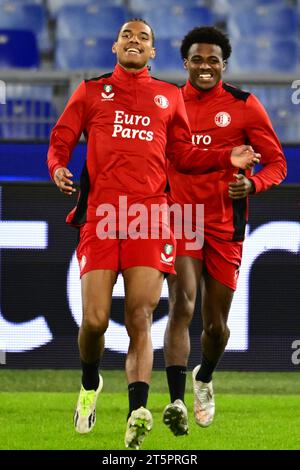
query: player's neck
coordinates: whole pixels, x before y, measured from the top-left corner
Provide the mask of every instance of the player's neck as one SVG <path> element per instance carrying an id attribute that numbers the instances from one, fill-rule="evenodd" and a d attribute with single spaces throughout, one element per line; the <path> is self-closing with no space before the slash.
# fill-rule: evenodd
<path id="1" fill-rule="evenodd" d="M 139 68 L 131 67 L 127 67 L 119 63 L 119 66 L 125 71 L 129 73 L 137 74 L 141 72 L 146 69 L 147 65 L 142 66 L 144 67 Z"/>
<path id="2" fill-rule="evenodd" d="M 222 80 L 220 80 L 217 84 L 212 87 L 207 89 L 199 87 L 194 84 L 190 81 L 188 81 L 187 86 L 187 87 L 191 94 L 196 94 L 204 98 L 205 97 L 211 97 L 217 95 L 221 92 L 223 84 Z"/>

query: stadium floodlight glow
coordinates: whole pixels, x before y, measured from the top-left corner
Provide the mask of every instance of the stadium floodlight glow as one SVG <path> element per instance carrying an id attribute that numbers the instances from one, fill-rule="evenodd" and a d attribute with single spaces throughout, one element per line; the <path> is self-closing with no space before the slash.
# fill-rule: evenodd
<path id="1" fill-rule="evenodd" d="M 239 304 L 237 309 L 233 313 L 230 323 L 231 335 L 231 343 L 227 345 L 226 350 L 243 351 L 248 349 L 248 306 Z M 82 319 L 82 303 L 81 299 L 80 274 L 76 253 L 74 253 L 69 268 L 67 278 L 67 296 L 71 313 L 77 325 L 80 326 Z M 105 335 L 105 347 L 115 352 L 127 354 L 129 340 L 125 326 L 110 318 L 109 326 Z M 153 317 L 152 329 L 151 327 L 152 342 L 154 350 L 162 349 L 164 342 L 164 333 L 167 323 L 168 317 L 166 315 L 157 320 Z M 124 288 L 122 276 L 119 275 L 113 290 L 113 298 L 124 298 Z M 161 297 L 163 299 L 168 299 L 168 285 L 164 280 Z M 248 294 L 243 293 L 240 298 L 241 302 L 248 302 Z M 244 266 L 245 273 L 248 269 L 248 266 Z"/>
<path id="2" fill-rule="evenodd" d="M 76 253 L 74 253 L 70 263 L 67 278 L 67 296 L 71 313 L 77 325 L 80 326 L 82 319 L 82 306 L 80 280 L 79 278 L 80 274 Z M 113 351 L 120 353 L 127 353 L 129 344 L 129 340 L 125 326 L 111 319 L 110 318 L 108 330 L 105 334 L 105 347 Z M 167 321 L 167 315 L 157 320 L 153 319 L 152 330 L 152 341 L 154 350 L 163 348 L 163 336 Z M 119 275 L 113 289 L 113 298 L 124 298 L 124 287 L 122 275 Z M 161 297 L 167 299 L 168 297 L 168 289 L 167 282 L 164 280 Z"/>
<path id="3" fill-rule="evenodd" d="M 79 275 L 80 275 L 76 253 L 74 253 L 70 263 L 67 278 L 67 296 L 71 313 L 77 325 L 80 326 L 82 319 L 82 310 L 81 291 Z M 231 334 L 231 344 L 228 345 L 226 350 L 245 351 L 248 347 L 248 306 L 238 304 L 238 310 L 233 312 L 233 317 L 230 322 Z M 110 318 L 108 330 L 105 335 L 105 347 L 113 351 L 126 354 L 128 349 L 129 340 L 125 326 Z M 162 349 L 164 341 L 164 333 L 167 323 L 168 317 L 166 315 L 157 320 L 154 317 L 151 330 L 152 334 L 152 342 L 154 350 Z M 124 298 L 124 288 L 122 276 L 119 275 L 113 290 L 113 297 L 118 298 Z M 163 299 L 168 299 L 168 289 L 167 282 L 164 280 L 161 297 Z M 241 297 L 242 302 L 248 301 L 248 295 L 243 294 Z M 245 273 L 249 267 L 244 266 Z"/>
<path id="4" fill-rule="evenodd" d="M 231 334 L 225 351 L 246 351 L 249 347 L 248 331 L 249 317 L 249 295 L 251 270 L 257 258 L 264 253 L 274 250 L 283 250 L 297 253 L 300 245 L 300 222 L 286 222 L 278 221 L 262 225 L 252 232 L 247 227 L 243 253 L 243 258 L 239 276 L 238 287 L 233 299 L 228 322 Z M 78 326 L 81 324 L 82 314 L 81 292 L 79 276 L 79 268 L 75 252 L 70 263 L 67 278 L 67 295 L 71 313 Z M 121 353 L 127 353 L 129 341 L 125 326 L 111 319 L 105 337 L 105 346 L 110 350 Z M 154 350 L 163 348 L 163 340 L 164 332 L 167 322 L 167 315 L 157 320 L 153 319 L 152 330 L 152 341 Z M 124 298 L 123 277 L 119 276 L 113 290 L 113 297 Z M 163 286 L 161 298 L 168 299 L 168 288 L 165 280 Z M 290 236 L 291 232 L 295 235 Z"/>
<path id="5" fill-rule="evenodd" d="M 5 319 L 1 312 L 0 307 L 0 334 L 1 348 L 7 352 L 25 352 L 42 346 L 51 341 L 53 337 L 44 316 L 40 316 L 27 322 L 17 323 L 11 322 Z M 48 224 L 43 221 L 0 221 L 0 249 L 46 249 L 48 245 Z"/>
<path id="6" fill-rule="evenodd" d="M 286 251 L 297 254 L 300 248 L 300 223 L 291 221 L 276 221 L 261 225 L 252 232 L 247 228 L 247 235 L 244 244 L 243 257 L 238 284 L 229 315 L 229 326 L 231 330 L 231 336 L 226 351 L 245 351 L 249 348 L 248 331 L 250 304 L 250 278 L 252 268 L 258 257 L 267 252 L 275 250 Z M 23 352 L 38 348 L 52 341 L 53 337 L 44 316 L 39 316 L 27 322 L 16 323 L 6 320 L 0 309 L 0 350 L 8 352 Z M 0 221 L 0 249 L 48 249 L 48 224 L 43 221 Z M 82 311 L 81 293 L 78 262 L 74 252 L 70 262 L 67 273 L 67 295 L 70 311 L 77 325 L 81 325 Z M 129 341 L 125 326 L 111 319 L 106 336 L 106 348 L 119 353 L 127 353 Z M 157 350 L 163 348 L 163 338 L 167 320 L 167 314 L 159 319 L 153 319 L 152 332 L 153 348 Z M 124 289 L 122 276 L 119 276 L 113 291 L 113 297 L 118 298 L 124 298 Z M 163 283 L 162 298 L 167 300 L 168 294 L 167 282 Z M 293 358 L 299 358 L 298 347 L 294 354 Z M 15 236 L 17 229 L 19 236 Z"/>
<path id="7" fill-rule="evenodd" d="M 47 222 L 35 221 L 0 221 L 0 249 L 46 249 L 48 244 L 47 236 L 48 232 L 48 226 Z"/>
<path id="8" fill-rule="evenodd" d="M 233 350 L 235 351 L 248 349 L 248 329 L 249 307 L 249 296 L 250 276 L 252 267 L 258 257 L 266 252 L 274 250 L 288 251 L 297 254 L 300 247 L 300 223 L 287 221 L 279 221 L 275 222 L 270 222 L 260 226 L 255 230 L 249 234 L 249 227 L 247 227 L 246 236 L 243 249 L 243 255 L 239 278 L 236 292 L 234 296 L 229 316 L 228 324 L 231 331 L 236 331 L 236 334 L 231 334 L 226 350 Z"/>

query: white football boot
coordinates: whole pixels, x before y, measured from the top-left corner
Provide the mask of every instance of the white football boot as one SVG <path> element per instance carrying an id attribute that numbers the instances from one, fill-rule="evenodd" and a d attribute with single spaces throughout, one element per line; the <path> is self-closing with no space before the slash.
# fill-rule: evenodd
<path id="1" fill-rule="evenodd" d="M 138 450 L 140 447 L 146 436 L 151 430 L 153 426 L 153 420 L 151 412 L 147 409 L 141 406 L 139 409 L 133 410 L 129 418 L 127 423 L 127 427 L 125 435 L 125 447 Z"/>
<path id="2" fill-rule="evenodd" d="M 74 425 L 77 432 L 82 434 L 89 433 L 95 425 L 96 421 L 96 404 L 98 396 L 102 390 L 103 384 L 103 380 L 101 375 L 99 375 L 99 385 L 96 391 L 94 390 L 85 390 L 81 384 L 81 388 L 74 416 Z"/>
<path id="3" fill-rule="evenodd" d="M 187 409 L 185 405 L 181 399 L 176 399 L 174 402 L 167 405 L 164 410 L 163 417 L 163 421 L 165 425 L 169 427 L 171 431 L 175 436 L 184 435 L 188 434 L 189 430 L 188 425 L 188 414 Z"/>
<path id="4" fill-rule="evenodd" d="M 213 389 L 212 382 L 206 383 L 196 380 L 196 376 L 200 368 L 200 364 L 194 368 L 192 374 L 193 380 L 194 402 L 194 414 L 195 420 L 198 425 L 202 427 L 208 427 L 212 422 L 214 418 L 215 410 L 215 405 Z"/>

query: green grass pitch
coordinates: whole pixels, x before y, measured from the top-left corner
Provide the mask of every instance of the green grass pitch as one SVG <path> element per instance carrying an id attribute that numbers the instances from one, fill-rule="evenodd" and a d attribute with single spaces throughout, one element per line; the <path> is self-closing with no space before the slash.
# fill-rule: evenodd
<path id="1" fill-rule="evenodd" d="M 255 449 L 300 449 L 300 373 L 258 373 L 216 372 L 214 378 L 214 386 L 216 394 L 216 416 L 212 425 L 204 430 L 194 423 L 192 411 L 191 372 L 188 379 L 186 400 L 189 411 L 190 432 L 188 436 L 175 437 L 162 423 L 162 411 L 169 400 L 164 372 L 154 372 L 148 405 L 153 414 L 154 428 L 143 444 L 143 450 Z M 7 370 L 1 369 L 0 376 L 0 449 L 52 450 L 56 449 L 83 450 L 124 450 L 124 438 L 127 410 L 127 389 L 124 371 L 103 371 L 104 383 L 103 393 L 99 396 L 97 408 L 97 422 L 93 431 L 87 435 L 77 435 L 73 428 L 72 418 L 80 384 L 80 371 L 49 371 Z"/>

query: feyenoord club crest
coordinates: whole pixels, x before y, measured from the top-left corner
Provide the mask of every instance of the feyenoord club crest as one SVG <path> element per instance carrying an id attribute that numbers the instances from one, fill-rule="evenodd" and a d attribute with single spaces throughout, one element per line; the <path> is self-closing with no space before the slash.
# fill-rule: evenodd
<path id="1" fill-rule="evenodd" d="M 164 245 L 164 250 L 165 254 L 170 255 L 172 254 L 173 250 L 173 245 L 167 244 Z"/>
<path id="2" fill-rule="evenodd" d="M 161 254 L 161 262 L 170 266 L 171 266 L 174 259 L 174 256 L 172 256 L 173 249 L 174 249 L 173 245 L 166 243 L 163 248 L 164 254 L 162 251 Z"/>
<path id="3" fill-rule="evenodd" d="M 215 122 L 217 126 L 221 127 L 225 127 L 229 125 L 231 121 L 231 116 L 226 112 L 219 112 L 215 117 Z"/>
<path id="4" fill-rule="evenodd" d="M 106 83 L 103 87 L 103 88 L 106 93 L 110 93 L 112 90 L 112 85 L 107 85 Z"/>
<path id="5" fill-rule="evenodd" d="M 102 101 L 107 100 L 112 100 L 113 96 L 114 98 L 114 93 L 111 93 L 113 88 L 112 85 L 106 84 L 103 86 L 104 92 L 101 93 L 101 95 L 103 99 Z"/>

